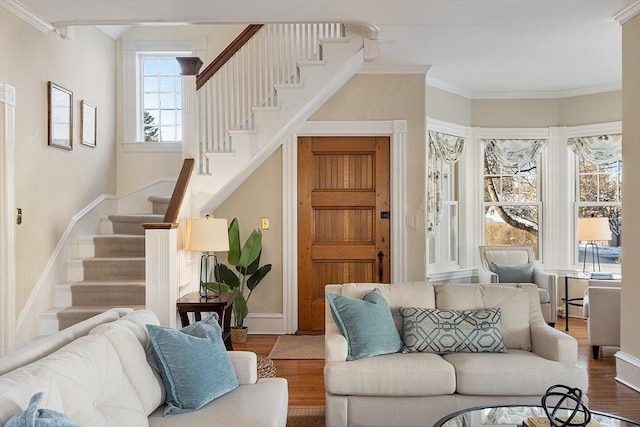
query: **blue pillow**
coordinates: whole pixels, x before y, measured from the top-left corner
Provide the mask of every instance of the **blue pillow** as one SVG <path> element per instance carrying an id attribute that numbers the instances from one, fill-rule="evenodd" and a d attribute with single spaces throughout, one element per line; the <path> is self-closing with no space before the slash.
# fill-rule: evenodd
<path id="1" fill-rule="evenodd" d="M 62 413 L 48 409 L 38 409 L 38 406 L 44 394 L 42 391 L 33 395 L 30 400 L 28 407 L 24 411 L 14 415 L 4 424 L 4 427 L 77 427 L 81 426 Z"/>
<path id="2" fill-rule="evenodd" d="M 354 360 L 379 355 L 399 352 L 402 347 L 402 341 L 394 323 L 388 303 L 377 288 L 366 294 L 362 300 L 332 293 L 325 293 L 330 306 L 332 315 L 340 330 L 347 340 L 348 346 L 348 353 L 347 360 Z"/>
<path id="3" fill-rule="evenodd" d="M 489 269 L 498 275 L 500 283 L 533 283 L 533 263 L 517 264 L 501 264 L 492 262 Z"/>
<path id="4" fill-rule="evenodd" d="M 239 381 L 226 350 L 221 335 L 221 329 L 218 324 L 218 317 L 215 313 L 205 319 L 178 330 L 164 326 L 147 325 L 155 359 L 165 387 L 167 398 L 167 405 L 164 411 L 164 416 L 194 411 L 202 407 L 213 400 L 239 387 Z"/>

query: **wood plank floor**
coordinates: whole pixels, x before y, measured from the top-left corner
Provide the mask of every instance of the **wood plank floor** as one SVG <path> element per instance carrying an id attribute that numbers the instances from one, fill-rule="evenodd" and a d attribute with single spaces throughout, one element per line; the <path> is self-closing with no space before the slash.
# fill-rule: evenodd
<path id="1" fill-rule="evenodd" d="M 588 393 L 590 409 L 615 414 L 635 420 L 640 420 L 640 393 L 615 381 L 615 361 L 614 354 L 616 349 L 605 347 L 599 360 L 592 360 L 591 355 L 591 348 L 588 344 L 586 323 L 583 319 L 570 318 L 569 329 L 569 334 L 579 340 L 579 363 L 588 369 L 590 385 Z M 274 360 L 278 377 L 288 378 L 289 386 L 289 405 L 324 405 L 323 360 Z M 233 345 L 236 350 L 249 350 L 263 356 L 267 356 L 275 343 L 277 335 L 250 335 L 246 343 Z M 555 328 L 564 331 L 564 319 L 560 319 Z"/>

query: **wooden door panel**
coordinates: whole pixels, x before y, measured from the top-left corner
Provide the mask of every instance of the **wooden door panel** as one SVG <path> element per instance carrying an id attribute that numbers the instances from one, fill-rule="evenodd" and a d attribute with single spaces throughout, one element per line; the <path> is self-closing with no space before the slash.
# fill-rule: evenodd
<path id="1" fill-rule="evenodd" d="M 327 284 L 357 282 L 378 282 L 381 262 L 382 262 L 382 283 L 388 283 L 390 278 L 390 259 L 389 248 L 390 226 L 388 216 L 384 219 L 382 213 L 389 210 L 390 201 L 389 178 L 389 138 L 367 137 L 314 137 L 310 138 L 299 138 L 298 158 L 298 277 L 299 333 L 320 333 L 324 331 L 324 289 Z M 377 254 L 383 254 L 382 261 Z"/>

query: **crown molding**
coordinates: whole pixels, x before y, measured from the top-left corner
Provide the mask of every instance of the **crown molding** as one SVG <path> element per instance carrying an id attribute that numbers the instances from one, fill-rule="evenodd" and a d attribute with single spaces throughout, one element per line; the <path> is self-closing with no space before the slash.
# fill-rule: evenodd
<path id="1" fill-rule="evenodd" d="M 427 76 L 427 85 L 462 97 L 470 99 L 474 98 L 474 93 L 471 91 L 438 79 Z"/>
<path id="2" fill-rule="evenodd" d="M 16 16 L 40 31 L 47 34 L 55 29 L 53 25 L 42 18 L 16 0 L 0 0 L 0 6 L 4 8 Z"/>
<path id="3" fill-rule="evenodd" d="M 625 24 L 628 21 L 640 13 L 640 1 L 637 2 L 622 10 L 612 17 L 615 20 L 621 25 Z"/>
<path id="4" fill-rule="evenodd" d="M 431 67 L 430 65 L 412 64 L 378 64 L 374 62 L 365 62 L 355 74 L 426 74 Z"/>

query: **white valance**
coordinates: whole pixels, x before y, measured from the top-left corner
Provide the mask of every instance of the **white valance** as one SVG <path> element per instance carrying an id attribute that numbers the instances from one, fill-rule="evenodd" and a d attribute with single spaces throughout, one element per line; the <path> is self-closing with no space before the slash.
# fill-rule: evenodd
<path id="1" fill-rule="evenodd" d="M 613 134 L 611 135 L 605 135 L 570 138 L 568 143 L 572 150 L 582 159 L 588 162 L 596 164 L 605 164 L 622 159 L 622 134 Z"/>
<path id="2" fill-rule="evenodd" d="M 520 168 L 525 165 L 534 161 L 542 149 L 546 147 L 548 141 L 543 139 L 538 140 L 526 139 L 485 139 L 483 142 L 485 150 L 494 154 L 497 160 L 502 166 L 510 168 Z"/>
<path id="3" fill-rule="evenodd" d="M 434 131 L 428 131 L 428 155 L 427 192 L 427 230 L 432 233 L 440 221 L 441 209 L 442 202 L 441 195 L 441 180 L 443 169 L 443 165 L 457 162 L 461 157 L 464 147 L 464 138 Z"/>

